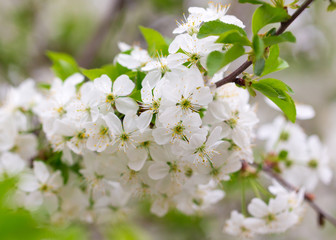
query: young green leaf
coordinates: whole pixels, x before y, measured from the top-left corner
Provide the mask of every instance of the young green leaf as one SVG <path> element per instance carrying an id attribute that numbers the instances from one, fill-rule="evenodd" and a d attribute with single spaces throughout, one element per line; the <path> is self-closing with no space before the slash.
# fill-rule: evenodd
<path id="1" fill-rule="evenodd" d="M 211 52 L 208 57 L 207 60 L 208 75 L 212 76 L 219 70 L 231 62 L 235 60 L 241 56 L 245 54 L 245 50 L 243 46 L 239 45 L 235 45 L 229 49 L 225 52 L 224 53 L 217 51 Z"/>
<path id="2" fill-rule="evenodd" d="M 265 65 L 265 59 L 263 58 L 259 58 L 261 59 L 256 60 L 253 67 L 254 67 L 254 74 L 258 76 L 259 76 L 263 73 Z"/>
<path id="3" fill-rule="evenodd" d="M 293 100 L 288 93 L 292 93 L 292 89 L 282 81 L 275 79 L 269 78 L 267 79 L 263 79 L 252 83 L 251 87 L 256 90 L 260 92 L 270 99 L 272 101 L 282 110 L 289 120 L 293 122 L 294 123 L 296 119 L 296 109 L 295 104 Z"/>
<path id="4" fill-rule="evenodd" d="M 254 0 L 239 0 L 239 3 L 243 3 L 258 4 L 265 4 L 265 2 L 264 1 Z"/>
<path id="5" fill-rule="evenodd" d="M 230 30 L 220 35 L 217 41 L 216 41 L 217 43 L 232 44 L 239 44 L 245 46 L 251 46 L 251 43 L 247 37 L 236 30 Z"/>
<path id="6" fill-rule="evenodd" d="M 262 39 L 257 35 L 256 34 L 253 38 L 252 47 L 253 48 L 256 60 L 258 60 L 263 57 L 265 49 L 264 43 Z"/>
<path id="7" fill-rule="evenodd" d="M 272 6 L 268 4 L 265 4 L 256 9 L 256 10 L 253 15 L 252 20 L 252 31 L 255 36 L 259 31 L 261 29 L 265 26 L 272 23 L 283 22 L 289 19 L 290 17 L 285 9 L 281 8 L 272 7 Z"/>
<path id="8" fill-rule="evenodd" d="M 161 54 L 165 56 L 168 55 L 168 47 L 169 47 L 163 36 L 157 31 L 153 29 L 140 26 L 140 30 L 146 41 L 148 45 L 148 51 L 151 56 L 157 56 L 157 54 L 161 55 Z"/>
<path id="9" fill-rule="evenodd" d="M 123 74 L 127 74 L 131 72 L 133 72 L 117 63 L 116 65 L 106 65 L 101 68 L 93 69 L 87 69 L 81 68 L 81 70 L 82 74 L 88 78 L 93 81 L 95 79 L 101 77 L 101 75 L 105 74 L 113 81 L 118 77 Z"/>
<path id="10" fill-rule="evenodd" d="M 336 2 L 331 1 L 329 5 L 328 6 L 327 11 L 335 11 L 336 9 Z"/>
<path id="11" fill-rule="evenodd" d="M 52 69 L 55 75 L 64 81 L 64 80 L 75 73 L 79 72 L 79 68 L 75 60 L 69 55 L 64 53 L 60 53 L 49 51 L 48 50 L 47 55 L 52 62 L 53 62 Z"/>
<path id="12" fill-rule="evenodd" d="M 204 23 L 201 27 L 197 36 L 199 38 L 203 38 L 214 35 L 220 35 L 228 31 L 235 30 L 236 30 L 240 33 L 245 36 L 247 35 L 244 29 L 241 28 L 235 25 L 222 22 L 218 20 L 214 21 L 212 21 Z"/>
<path id="13" fill-rule="evenodd" d="M 274 45 L 270 47 L 269 57 L 266 59 L 265 64 L 264 70 L 261 76 L 264 76 L 273 72 L 279 71 L 289 67 L 288 63 L 279 57 L 279 47 L 278 45 Z"/>
<path id="14" fill-rule="evenodd" d="M 277 36 L 270 36 L 263 39 L 266 47 L 277 44 L 284 42 L 290 42 L 295 43 L 296 41 L 296 39 L 294 35 L 290 32 L 286 32 Z"/>

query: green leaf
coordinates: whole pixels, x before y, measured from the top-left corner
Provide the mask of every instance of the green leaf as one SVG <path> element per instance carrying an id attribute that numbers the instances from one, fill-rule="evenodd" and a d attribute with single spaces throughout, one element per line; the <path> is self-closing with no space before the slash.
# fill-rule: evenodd
<path id="1" fill-rule="evenodd" d="M 270 78 L 266 79 L 263 79 L 252 83 L 251 87 L 260 92 L 270 99 L 273 102 L 282 110 L 289 120 L 293 122 L 294 123 L 296 119 L 296 109 L 295 104 L 293 100 L 288 93 L 293 91 L 292 90 L 292 89 L 282 81 L 275 79 Z"/>
<path id="2" fill-rule="evenodd" d="M 296 39 L 294 35 L 290 32 L 286 32 L 277 36 L 270 36 L 263 39 L 266 47 L 277 44 L 284 42 L 290 42 L 295 43 L 296 41 Z"/>
<path id="3" fill-rule="evenodd" d="M 263 58 L 261 58 L 257 60 L 256 61 L 254 65 L 254 74 L 258 76 L 260 76 L 262 74 L 265 67 L 265 59 Z"/>
<path id="4" fill-rule="evenodd" d="M 163 36 L 157 31 L 153 29 L 140 26 L 140 30 L 146 41 L 148 46 L 148 51 L 151 56 L 157 56 L 162 54 L 163 56 L 167 56 L 168 54 L 168 47 L 169 47 Z"/>
<path id="5" fill-rule="evenodd" d="M 101 68 L 91 69 L 87 69 L 81 68 L 81 70 L 82 74 L 88 78 L 93 81 L 94 80 L 97 78 L 101 77 L 101 75 L 105 74 L 113 81 L 121 75 L 126 74 L 128 75 L 132 71 L 128 69 L 117 63 L 118 64 L 112 65 L 106 65 Z"/>
<path id="6" fill-rule="evenodd" d="M 239 0 L 239 3 L 243 3 L 258 4 L 265 4 L 265 2 L 257 0 Z"/>
<path id="7" fill-rule="evenodd" d="M 327 9 L 327 11 L 335 11 L 336 9 L 336 2 L 331 1 Z"/>
<path id="8" fill-rule="evenodd" d="M 220 35 L 220 36 L 216 42 L 218 43 L 231 44 L 239 44 L 245 46 L 251 46 L 251 43 L 247 37 L 236 30 L 230 30 Z"/>
<path id="9" fill-rule="evenodd" d="M 207 59 L 207 63 L 208 73 L 211 77 L 212 76 L 219 70 L 231 62 L 235 60 L 241 56 L 245 54 L 245 50 L 243 46 L 239 45 L 235 45 L 226 51 L 227 52 L 222 53 L 224 52 L 215 51 L 210 53 Z"/>
<path id="10" fill-rule="evenodd" d="M 281 8 L 272 7 L 272 6 L 268 4 L 265 4 L 256 9 L 256 10 L 253 15 L 252 20 L 252 31 L 255 36 L 259 31 L 261 29 L 265 26 L 272 23 L 283 22 L 289 19 L 290 17 L 285 9 Z"/>
<path id="11" fill-rule="evenodd" d="M 87 69 L 81 68 L 81 70 L 82 74 L 92 81 L 104 74 L 106 74 L 106 70 L 105 70 L 102 68 L 91 69 Z"/>
<path id="12" fill-rule="evenodd" d="M 132 93 L 131 93 L 129 97 L 135 100 L 136 101 L 142 102 L 140 101 L 142 101 L 141 96 L 141 90 L 137 89 L 134 89 Z"/>
<path id="13" fill-rule="evenodd" d="M 264 43 L 262 39 L 257 35 L 256 34 L 253 38 L 252 47 L 253 48 L 256 60 L 258 60 L 263 57 L 265 49 Z"/>
<path id="14" fill-rule="evenodd" d="M 269 57 L 266 59 L 265 63 L 265 67 L 262 75 L 260 76 L 264 76 L 273 72 L 279 71 L 289 67 L 288 63 L 279 57 L 279 47 L 278 45 L 274 45 L 270 47 Z"/>
<path id="15" fill-rule="evenodd" d="M 48 50 L 47 55 L 52 62 L 53 62 L 52 69 L 55 75 L 64 81 L 64 80 L 75 73 L 79 72 L 79 68 L 75 60 L 69 55 L 64 53 L 60 53 L 49 51 Z"/>
<path id="16" fill-rule="evenodd" d="M 217 21 L 212 21 L 204 23 L 201 27 L 197 36 L 199 38 L 203 38 L 214 35 L 220 35 L 228 31 L 235 30 L 236 30 L 240 33 L 245 36 L 247 35 L 244 29 L 241 28 L 235 25 L 222 22 L 219 20 L 215 20 Z"/>

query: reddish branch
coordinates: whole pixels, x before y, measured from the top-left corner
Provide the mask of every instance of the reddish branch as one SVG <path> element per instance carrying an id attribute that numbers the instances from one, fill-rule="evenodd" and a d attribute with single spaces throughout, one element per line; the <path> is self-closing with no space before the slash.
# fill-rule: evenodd
<path id="1" fill-rule="evenodd" d="M 247 60 L 246 62 L 245 62 L 239 67 L 229 75 L 216 83 L 216 87 L 219 87 L 223 85 L 232 82 L 236 82 L 237 84 L 237 76 L 238 76 L 250 66 L 252 65 L 252 61 Z M 279 35 L 283 33 L 292 23 L 314 0 L 307 0 L 298 8 L 290 18 L 290 19 L 285 22 L 282 22 L 278 30 L 277 30 L 275 35 Z"/>
<path id="2" fill-rule="evenodd" d="M 310 193 L 305 193 L 304 198 L 305 200 L 310 206 L 318 215 L 318 221 L 320 225 L 324 225 L 324 220 L 326 220 L 336 227 L 336 218 L 333 217 L 320 208 L 315 202 L 314 199 L 314 195 Z M 263 166 L 261 169 L 264 173 L 273 179 L 274 179 L 280 184 L 287 189 L 291 191 L 298 191 L 298 189 L 289 183 L 278 174 L 274 172 L 272 168 L 267 166 Z M 256 164 L 252 164 L 252 166 L 258 169 L 260 167 Z"/>

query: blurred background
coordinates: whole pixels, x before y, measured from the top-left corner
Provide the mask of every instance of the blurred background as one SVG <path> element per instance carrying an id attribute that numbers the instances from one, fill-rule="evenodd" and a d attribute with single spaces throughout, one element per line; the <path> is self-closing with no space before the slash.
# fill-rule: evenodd
<path id="1" fill-rule="evenodd" d="M 0 101 L 4 97 L 9 86 L 18 84 L 29 77 L 41 82 L 49 82 L 53 78 L 50 68 L 51 64 L 44 53 L 49 50 L 68 53 L 75 57 L 81 67 L 92 68 L 111 63 L 118 52 L 118 42 L 136 43 L 145 48 L 145 44 L 138 29 L 139 25 L 156 29 L 168 38 L 173 38 L 172 30 L 176 27 L 176 22 L 182 19 L 189 6 L 206 6 L 209 0 L 52 0 L 0 0 Z M 295 93 L 294 99 L 298 102 L 312 105 L 316 111 L 315 119 L 299 122 L 309 134 L 317 133 L 329 147 L 334 169 L 336 169 L 336 30 L 336 12 L 326 12 L 328 1 L 324 0 L 313 4 L 290 28 L 297 38 L 297 44 L 281 44 L 281 56 L 288 61 L 291 67 L 273 76 L 291 85 Z M 142 240 L 157 239 L 168 240 L 231 239 L 228 235 L 222 234 L 222 228 L 232 209 L 240 207 L 240 192 L 232 188 L 230 194 L 209 213 L 196 216 L 186 216 L 174 211 L 162 219 L 148 213 L 148 206 L 145 202 L 134 215 L 124 216 L 122 221 L 117 221 L 101 233 L 93 228 L 80 229 L 84 232 L 79 239 L 115 239 L 127 240 L 136 239 Z M 336 230 L 327 224 L 325 228 L 318 227 L 315 214 L 309 208 L 302 224 L 294 228 L 285 235 L 277 236 L 267 236 L 263 239 L 335 239 Z M 320 186 L 316 192 L 317 202 L 336 217 L 336 179 L 329 187 Z M 225 4 L 231 4 L 229 14 L 235 15 L 244 22 L 249 34 L 251 19 L 255 6 L 248 4 L 239 4 L 235 1 L 216 1 Z M 261 123 L 271 121 L 278 113 L 263 103 L 263 98 L 252 99 L 257 103 Z M 241 62 L 238 61 L 229 68 L 232 69 Z"/>

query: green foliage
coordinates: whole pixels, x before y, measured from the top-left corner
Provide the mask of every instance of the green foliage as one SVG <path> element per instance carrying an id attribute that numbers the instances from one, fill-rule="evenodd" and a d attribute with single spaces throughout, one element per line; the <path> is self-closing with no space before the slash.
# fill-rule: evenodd
<path id="1" fill-rule="evenodd" d="M 243 3 L 258 4 L 265 4 L 265 2 L 264 1 L 254 0 L 239 0 L 239 3 Z"/>
<path id="2" fill-rule="evenodd" d="M 256 10 L 253 15 L 252 20 L 252 31 L 255 36 L 259 31 L 261 29 L 265 26 L 272 23 L 283 22 L 289 19 L 290 17 L 285 9 L 281 8 L 272 7 L 272 6 L 268 4 L 265 4 L 256 9 Z"/>
<path id="3" fill-rule="evenodd" d="M 264 70 L 265 62 L 264 56 L 265 48 L 263 40 L 259 35 L 255 35 L 253 38 L 252 47 L 254 51 L 254 58 L 255 56 L 254 62 L 254 66 L 253 64 L 254 69 L 254 73 L 258 76 L 260 76 Z"/>
<path id="4" fill-rule="evenodd" d="M 151 0 L 152 4 L 160 11 L 164 11 L 177 13 L 176 12 L 177 10 L 181 10 L 183 7 L 183 1 L 179 0 Z"/>
<path id="5" fill-rule="evenodd" d="M 247 37 L 238 31 L 236 30 L 231 30 L 221 34 L 216 42 L 218 43 L 231 44 L 239 44 L 245 46 L 251 46 L 251 43 Z"/>
<path id="6" fill-rule="evenodd" d="M 256 60 L 253 66 L 253 70 L 255 75 L 259 76 L 262 75 L 263 72 L 265 67 L 265 59 L 263 58 L 259 58 L 261 59 Z"/>
<path id="7" fill-rule="evenodd" d="M 118 223 L 120 224 L 115 224 L 111 229 L 108 234 L 108 239 L 113 240 L 150 240 L 151 238 L 141 229 L 135 226 L 128 223 Z"/>
<path id="8" fill-rule="evenodd" d="M 208 73 L 211 77 L 213 75 L 219 70 L 231 62 L 235 60 L 246 53 L 245 52 L 244 48 L 240 45 L 235 45 L 223 53 L 224 52 L 215 51 L 210 53 L 207 59 L 207 63 Z"/>
<path id="9" fill-rule="evenodd" d="M 336 2 L 335 2 L 332 0 L 330 0 L 330 4 L 328 6 L 327 11 L 335 11 L 336 9 Z"/>
<path id="10" fill-rule="evenodd" d="M 49 51 L 48 50 L 47 55 L 52 62 L 53 63 L 52 68 L 52 69 L 56 76 L 63 80 L 63 81 L 69 77 L 70 76 L 77 72 L 79 72 L 79 68 L 75 60 L 69 55 L 64 53 L 60 53 Z"/>
<path id="11" fill-rule="evenodd" d="M 148 51 L 151 56 L 159 56 L 162 54 L 163 56 L 167 56 L 168 54 L 168 47 L 169 47 L 164 37 L 157 31 L 153 29 L 140 26 L 140 30 L 147 43 L 148 47 Z"/>
<path id="12" fill-rule="evenodd" d="M 289 67 L 288 63 L 279 57 L 279 47 L 278 45 L 275 45 L 271 46 L 269 51 L 269 55 L 265 62 L 265 65 L 263 73 L 261 76 L 264 76 L 273 72 L 279 71 Z"/>
<path id="13" fill-rule="evenodd" d="M 286 32 L 277 36 L 269 36 L 264 38 L 263 40 L 266 47 L 277 44 L 284 42 L 288 42 L 295 43 L 296 41 L 296 39 L 294 35 L 290 32 Z"/>
<path id="14" fill-rule="evenodd" d="M 117 64 L 113 65 L 115 64 L 106 65 L 100 68 L 92 69 L 87 69 L 81 68 L 81 70 L 82 74 L 92 81 L 97 78 L 101 77 L 101 75 L 105 74 L 113 81 L 121 75 L 123 74 L 127 74 L 132 71 L 130 70 L 117 63 Z"/>
<path id="15" fill-rule="evenodd" d="M 221 35 L 229 31 L 235 30 L 237 31 L 244 36 L 246 36 L 246 34 L 245 30 L 235 25 L 222 22 L 218 20 L 214 21 L 212 21 L 204 23 L 201 27 L 197 36 L 199 37 L 197 38 L 204 38 L 213 35 Z"/>
<path id="16" fill-rule="evenodd" d="M 37 214 L 33 215 L 29 212 L 23 209 L 13 209 L 8 206 L 6 200 L 11 197 L 12 191 L 15 187 L 16 183 L 16 179 L 7 179 L 0 182 L 0 226 L 1 240 L 38 240 L 42 239 L 55 240 L 83 240 L 87 239 L 84 231 L 80 228 L 72 226 L 67 228 L 59 228 L 48 226 Z"/>
<path id="17" fill-rule="evenodd" d="M 263 79 L 258 81 L 254 81 L 251 86 L 254 89 L 262 93 L 263 94 L 276 104 L 284 113 L 290 121 L 295 122 L 296 118 L 296 109 L 295 104 L 293 100 L 288 93 L 293 93 L 292 89 L 287 85 L 283 82 L 279 80 L 270 78 L 266 78 L 268 79 Z"/>
<path id="18" fill-rule="evenodd" d="M 263 57 L 265 48 L 264 43 L 260 36 L 256 35 L 253 37 L 252 48 L 253 48 L 256 60 L 257 60 Z"/>

